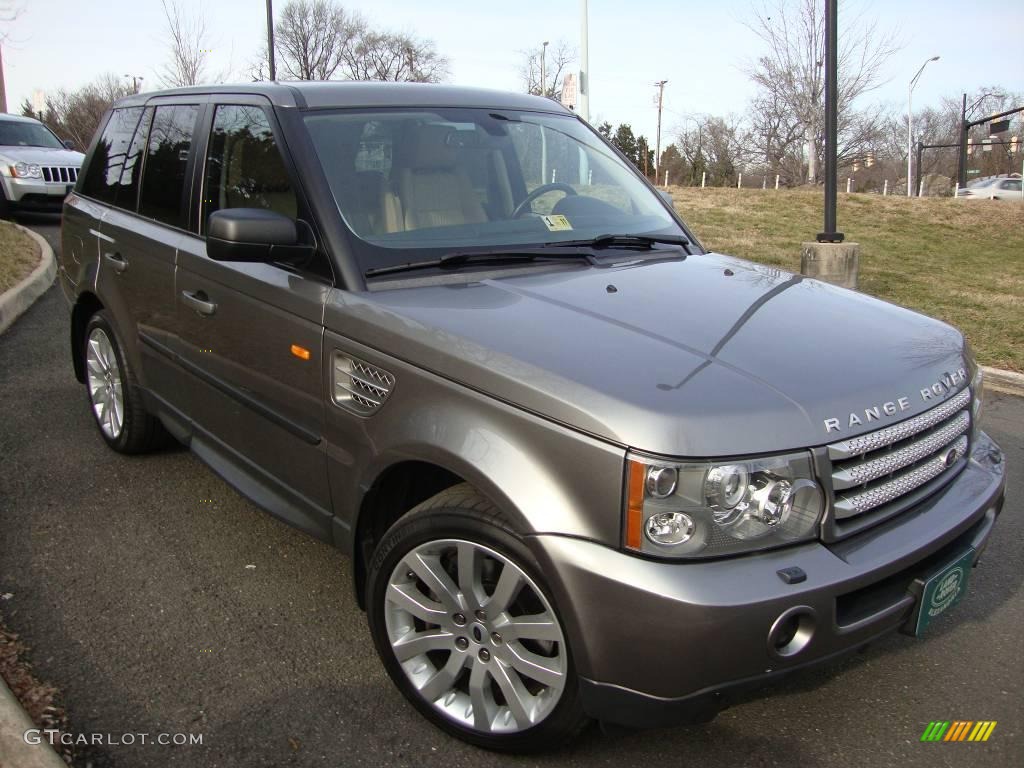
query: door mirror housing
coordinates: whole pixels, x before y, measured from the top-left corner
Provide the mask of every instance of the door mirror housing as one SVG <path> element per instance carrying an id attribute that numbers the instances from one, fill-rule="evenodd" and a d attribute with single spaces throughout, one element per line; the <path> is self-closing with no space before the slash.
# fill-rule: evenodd
<path id="1" fill-rule="evenodd" d="M 665 190 L 658 190 L 658 192 L 661 197 L 670 207 L 674 209 L 674 200 L 672 194 Z"/>
<path id="2" fill-rule="evenodd" d="M 312 255 L 313 246 L 300 242 L 299 229 L 296 220 L 271 210 L 252 208 L 230 208 L 216 211 L 209 216 L 207 232 L 207 254 L 212 260 L 243 262 L 276 262 Z"/>
<path id="3" fill-rule="evenodd" d="M 66 149 L 74 151 L 75 149 L 75 143 L 70 139 L 63 139 L 62 144 Z"/>

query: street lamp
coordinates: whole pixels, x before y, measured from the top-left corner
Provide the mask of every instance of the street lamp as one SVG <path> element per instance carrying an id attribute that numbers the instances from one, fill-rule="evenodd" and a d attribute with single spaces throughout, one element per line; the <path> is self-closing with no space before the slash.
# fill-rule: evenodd
<path id="1" fill-rule="evenodd" d="M 125 74 L 124 77 L 131 80 L 132 82 L 133 93 L 138 95 L 140 83 L 145 77 L 128 74 Z"/>
<path id="2" fill-rule="evenodd" d="M 926 60 L 910 82 L 908 93 L 908 133 L 907 156 L 907 196 L 912 197 L 912 157 L 913 153 L 912 144 L 912 94 L 918 80 L 921 76 L 928 63 L 939 60 L 940 56 L 937 55 Z"/>
<path id="3" fill-rule="evenodd" d="M 549 44 L 548 40 L 542 43 L 542 52 L 540 64 L 540 68 L 541 96 L 546 96 L 546 49 Z"/>

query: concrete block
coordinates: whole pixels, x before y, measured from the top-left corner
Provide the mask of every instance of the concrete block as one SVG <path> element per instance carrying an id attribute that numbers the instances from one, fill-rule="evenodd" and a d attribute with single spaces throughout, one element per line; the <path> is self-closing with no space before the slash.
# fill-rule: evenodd
<path id="1" fill-rule="evenodd" d="M 832 243 L 806 242 L 802 244 L 801 267 L 801 274 L 850 289 L 857 289 L 860 247 L 858 243 Z"/>

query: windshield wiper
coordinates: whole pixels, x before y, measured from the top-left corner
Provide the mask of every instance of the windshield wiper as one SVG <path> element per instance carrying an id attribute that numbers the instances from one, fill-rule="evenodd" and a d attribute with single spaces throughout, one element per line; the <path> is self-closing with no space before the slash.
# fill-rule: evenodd
<path id="1" fill-rule="evenodd" d="M 459 252 L 453 252 L 439 258 L 369 269 L 364 274 L 369 277 L 433 268 L 452 270 L 467 264 L 500 264 L 530 262 L 544 260 L 579 260 L 594 264 L 595 260 L 591 254 L 583 252 L 552 252 L 545 247 L 535 248 L 508 248 Z"/>
<path id="2" fill-rule="evenodd" d="M 611 247 L 652 249 L 655 244 L 666 244 L 682 246 L 690 245 L 689 239 L 680 235 L 647 235 L 625 234 L 602 234 L 588 240 L 572 240 L 552 243 L 547 247 L 589 247 L 597 249 Z"/>

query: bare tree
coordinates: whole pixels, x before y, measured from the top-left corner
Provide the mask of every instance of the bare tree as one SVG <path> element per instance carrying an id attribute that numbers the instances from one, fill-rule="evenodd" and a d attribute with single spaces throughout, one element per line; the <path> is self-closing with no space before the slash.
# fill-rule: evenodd
<path id="1" fill-rule="evenodd" d="M 403 33 L 366 31 L 355 45 L 346 49 L 343 71 L 348 79 L 366 81 L 431 82 L 440 82 L 447 77 L 449 64 L 447 58 L 439 54 L 433 41 L 417 38 L 411 34 Z"/>
<path id="2" fill-rule="evenodd" d="M 801 151 L 806 147 L 808 167 L 807 182 L 817 182 L 817 168 L 822 148 L 821 135 L 824 118 L 824 15 L 818 0 L 765 0 L 754 11 L 754 20 L 747 26 L 766 44 L 767 52 L 749 65 L 746 71 L 762 91 L 757 105 L 774 113 L 764 116 L 768 127 L 775 123 L 780 130 L 758 130 L 758 138 L 777 139 L 782 143 L 761 147 L 767 159 L 793 152 L 795 143 Z M 838 61 L 840 132 L 840 156 L 843 143 L 863 143 L 866 129 L 877 129 L 878 125 L 869 119 L 870 115 L 851 116 L 854 100 L 882 85 L 883 67 L 900 46 L 894 33 L 881 30 L 877 24 L 854 14 L 848 14 L 840 27 Z M 794 126 L 799 128 L 801 142 L 792 136 Z"/>
<path id="3" fill-rule="evenodd" d="M 339 71 L 350 51 L 367 31 L 367 25 L 361 16 L 349 12 L 332 0 L 290 0 L 284 8 L 280 19 L 275 25 L 275 46 L 280 68 L 289 78 L 303 80 L 329 80 Z"/>
<path id="4" fill-rule="evenodd" d="M 76 91 L 58 90 L 47 97 L 45 111 L 41 119 L 62 139 L 71 139 L 79 150 L 84 151 L 89 145 L 98 128 L 103 115 L 114 101 L 131 93 L 131 87 L 113 73 L 107 73 Z"/>
<path id="5" fill-rule="evenodd" d="M 541 49 L 520 51 L 524 58 L 520 71 L 526 93 L 536 95 L 542 95 L 561 101 L 564 79 L 570 67 L 576 60 L 576 50 L 563 40 L 559 41 L 549 47 L 545 55 L 545 83 L 541 83 Z"/>
<path id="6" fill-rule="evenodd" d="M 205 19 L 202 14 L 189 18 L 177 0 L 161 0 L 166 23 L 170 52 L 170 61 L 164 65 L 160 75 L 160 82 L 166 87 L 179 87 L 196 85 L 204 82 L 206 71 L 206 55 L 210 47 Z"/>

